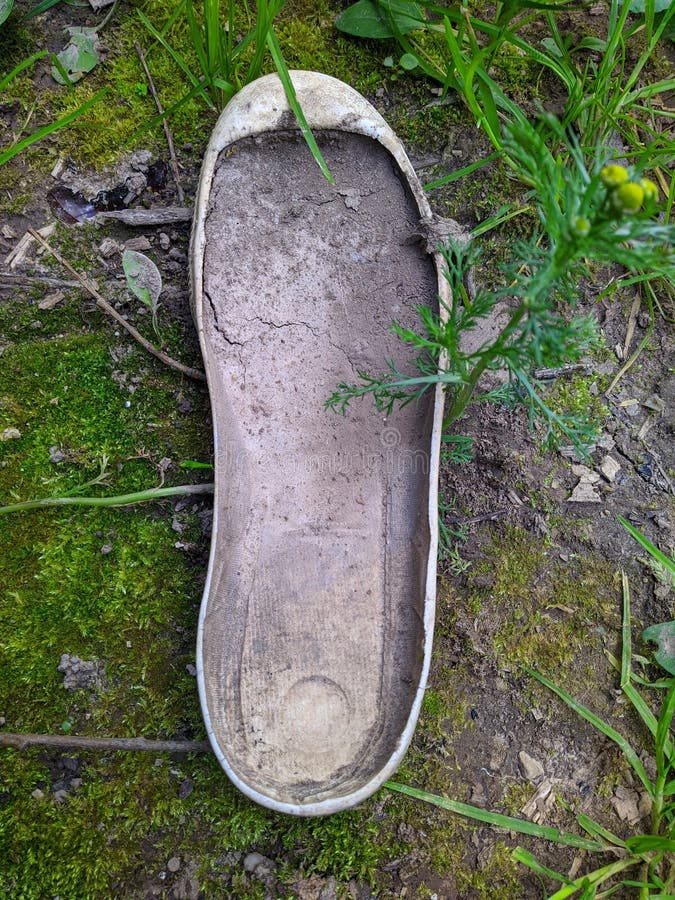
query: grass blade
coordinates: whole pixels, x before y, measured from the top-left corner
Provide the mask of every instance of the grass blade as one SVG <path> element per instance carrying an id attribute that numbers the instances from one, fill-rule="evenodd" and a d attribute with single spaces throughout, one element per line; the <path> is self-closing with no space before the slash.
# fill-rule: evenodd
<path id="1" fill-rule="evenodd" d="M 142 22 L 150 33 L 161 45 L 169 54 L 176 64 L 184 73 L 192 85 L 195 86 L 200 84 L 199 80 L 194 75 L 181 55 L 177 53 L 164 37 L 154 26 L 141 10 L 138 10 L 138 15 Z M 204 94 L 205 98 L 210 107 L 214 108 L 205 91 Z M 201 85 L 202 89 L 205 85 Z"/>
<path id="2" fill-rule="evenodd" d="M 287 67 L 279 46 L 274 30 L 270 27 L 267 36 L 267 43 L 278 73 L 279 77 L 284 88 L 289 105 L 295 116 L 304 138 L 314 158 L 328 182 L 334 185 L 334 180 L 329 170 L 308 124 L 296 95 L 294 87 Z"/>
<path id="3" fill-rule="evenodd" d="M 541 864 L 532 853 L 520 847 L 516 847 L 512 852 L 512 856 L 514 860 L 527 866 L 538 874 L 560 882 L 564 884 L 569 884 L 569 879 L 563 875 L 552 870 Z"/>
<path id="4" fill-rule="evenodd" d="M 15 77 L 38 60 L 50 54 L 49 51 L 40 51 L 24 59 L 24 60 L 20 63 L 0 81 L 0 92 L 4 90 Z"/>
<path id="5" fill-rule="evenodd" d="M 596 896 L 594 888 L 614 875 L 641 862 L 639 859 L 632 858 L 627 860 L 620 860 L 592 872 L 582 877 L 560 889 L 550 896 L 548 900 L 564 900 L 580 890 L 586 889 L 586 893 L 581 895 L 580 900 L 584 897 L 592 897 Z M 588 893 L 589 887 L 593 893 Z"/>
<path id="6" fill-rule="evenodd" d="M 564 701 L 574 711 L 619 746 L 626 759 L 651 797 L 654 797 L 654 788 L 637 754 L 626 738 L 548 679 L 531 669 L 524 667 L 526 672 L 552 691 Z"/>
<path id="7" fill-rule="evenodd" d="M 502 207 L 493 215 L 483 220 L 476 228 L 472 229 L 471 234 L 472 239 L 482 235 L 512 219 L 533 209 L 530 205 L 520 207 L 516 207 L 507 205 Z"/>
<path id="8" fill-rule="evenodd" d="M 593 837 L 604 839 L 607 843 L 615 845 L 619 847 L 625 848 L 626 844 L 623 840 L 581 812 L 577 817 L 578 824 Z"/>
<path id="9" fill-rule="evenodd" d="M 622 517 L 617 515 L 618 520 L 631 535 L 646 551 L 670 573 L 675 575 L 675 561 L 667 556 L 638 530 Z"/>
<path id="10" fill-rule="evenodd" d="M 85 113 L 101 99 L 107 92 L 109 88 L 104 88 L 87 101 L 81 106 L 72 112 L 67 114 L 60 119 L 43 127 L 8 149 L 0 153 L 0 167 L 25 149 L 45 137 L 65 127 Z"/>
<path id="11" fill-rule="evenodd" d="M 453 172 L 434 181 L 426 183 L 423 187 L 426 192 L 442 186 L 449 184 L 466 176 L 499 158 L 499 153 L 495 152 L 484 158 Z"/>
<path id="12" fill-rule="evenodd" d="M 602 852 L 608 849 L 606 844 L 559 830 L 553 827 L 543 826 L 524 820 L 492 812 L 460 802 L 438 796 L 416 788 L 389 781 L 384 786 L 389 789 L 428 803 L 465 817 L 488 824 L 551 841 L 564 845 L 597 852 Z"/>

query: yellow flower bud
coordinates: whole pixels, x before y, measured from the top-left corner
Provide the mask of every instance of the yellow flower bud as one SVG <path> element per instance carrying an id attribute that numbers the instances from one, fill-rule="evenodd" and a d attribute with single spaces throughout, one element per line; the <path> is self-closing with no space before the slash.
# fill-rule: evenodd
<path id="1" fill-rule="evenodd" d="M 571 222 L 571 230 L 573 234 L 579 237 L 586 237 L 590 231 L 591 225 L 589 219 L 583 216 L 575 216 Z"/>
<path id="2" fill-rule="evenodd" d="M 612 164 L 603 168 L 600 173 L 600 177 L 603 184 L 609 188 L 617 187 L 625 183 L 628 179 L 628 171 L 623 167 L 616 164 Z"/>
<path id="3" fill-rule="evenodd" d="M 644 193 L 644 202 L 649 203 L 656 202 L 658 199 L 658 189 L 654 182 L 646 178 L 642 178 L 639 183 Z"/>
<path id="4" fill-rule="evenodd" d="M 639 184 L 632 182 L 628 182 L 619 186 L 614 193 L 613 200 L 616 207 L 624 212 L 631 213 L 635 213 L 639 211 L 645 198 L 645 193 L 643 189 Z"/>

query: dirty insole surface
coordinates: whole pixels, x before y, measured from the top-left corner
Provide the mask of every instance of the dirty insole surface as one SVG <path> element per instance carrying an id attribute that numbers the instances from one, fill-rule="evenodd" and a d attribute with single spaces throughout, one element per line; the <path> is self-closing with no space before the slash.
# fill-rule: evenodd
<path id="1" fill-rule="evenodd" d="M 389 154 L 375 141 L 354 134 L 326 132 L 317 135 L 336 184 L 325 181 L 300 136 L 294 132 L 269 134 L 228 147 L 218 159 L 207 216 L 203 267 L 204 349 L 215 422 L 217 483 L 214 554 L 202 642 L 204 693 L 211 725 L 233 773 L 254 789 L 282 802 L 303 802 L 351 792 L 374 776 L 389 758 L 408 719 L 422 665 L 424 596 L 428 545 L 428 463 L 433 395 L 385 419 L 370 399 L 352 402 L 344 418 L 323 405 L 340 381 L 356 382 L 357 372 L 382 373 L 388 359 L 413 372 L 411 353 L 391 332 L 392 321 L 415 327 L 415 305 L 436 303 L 437 281 L 435 266 L 418 244 L 419 213 Z"/>

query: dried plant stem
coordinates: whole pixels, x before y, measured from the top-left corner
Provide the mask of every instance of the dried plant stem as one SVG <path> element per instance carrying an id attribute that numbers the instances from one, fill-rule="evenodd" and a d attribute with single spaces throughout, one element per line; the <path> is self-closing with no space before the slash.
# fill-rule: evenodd
<path id="1" fill-rule="evenodd" d="M 201 371 L 183 364 L 169 356 L 146 339 L 109 304 L 100 294 L 91 281 L 76 270 L 34 229 L 29 229 L 30 235 L 53 256 L 67 271 L 75 277 L 82 286 L 94 299 L 98 307 L 117 322 L 122 327 L 142 346 L 150 353 L 166 365 L 193 379 L 201 381 L 206 381 L 205 374 Z"/>
<path id="2" fill-rule="evenodd" d="M 193 485 L 183 485 L 153 488 L 148 490 L 110 497 L 96 497 L 70 496 L 52 497 L 26 501 L 0 507 L 0 515 L 9 513 L 61 506 L 89 506 L 106 507 L 130 505 L 178 496 L 212 493 L 214 489 L 213 482 Z"/>
<path id="3" fill-rule="evenodd" d="M 165 117 L 162 122 L 169 150 L 172 171 L 176 185 L 178 198 L 181 205 L 184 205 L 185 201 L 184 194 L 180 180 L 180 173 L 171 130 Z M 145 73 L 148 85 L 156 105 L 159 115 L 164 115 L 164 110 L 158 95 L 150 72 L 145 59 L 143 51 L 139 43 L 135 40 L 134 45 Z"/>
<path id="4" fill-rule="evenodd" d="M 143 751 L 157 752 L 161 751 L 172 752 L 207 752 L 211 749 L 208 741 L 166 740 L 151 740 L 143 738 L 94 738 L 74 736 L 24 733 L 0 733 L 0 747 L 14 748 L 22 751 L 33 746 L 45 746 L 65 749 Z"/>

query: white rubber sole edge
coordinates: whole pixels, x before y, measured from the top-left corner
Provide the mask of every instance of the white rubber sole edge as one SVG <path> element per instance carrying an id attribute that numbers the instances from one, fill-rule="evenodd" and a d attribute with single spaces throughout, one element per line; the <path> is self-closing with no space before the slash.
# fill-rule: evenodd
<path id="1" fill-rule="evenodd" d="M 259 804 L 279 812 L 300 816 L 326 815 L 352 808 L 373 794 L 398 768 L 413 736 L 426 686 L 430 664 L 435 614 L 438 531 L 438 481 L 444 398 L 442 385 L 436 387 L 429 468 L 429 528 L 430 536 L 425 595 L 423 667 L 410 714 L 392 755 L 376 776 L 351 793 L 304 804 L 283 803 L 269 797 L 242 780 L 232 769 L 217 740 L 211 723 L 205 694 L 202 649 L 206 603 L 210 590 L 216 537 L 219 531 L 217 519 L 219 484 L 215 488 L 211 553 L 198 624 L 196 664 L 200 702 L 209 739 L 216 756 L 229 778 L 240 791 Z M 212 182 L 218 158 L 223 149 L 237 141 L 264 133 L 297 127 L 278 75 L 271 74 L 248 84 L 231 100 L 217 121 L 204 156 L 194 210 L 190 254 L 191 293 L 193 314 L 202 349 L 204 345 L 202 311 L 205 222 Z M 292 83 L 311 130 L 327 129 L 361 134 L 377 141 L 387 149 L 396 162 L 414 197 L 422 219 L 431 219 L 432 213 L 419 181 L 400 140 L 373 106 L 355 90 L 335 78 L 315 72 L 291 71 Z M 437 267 L 441 317 L 445 317 L 450 287 L 442 274 L 442 256 L 432 254 Z M 219 454 L 217 430 L 214 426 L 214 456 Z"/>

